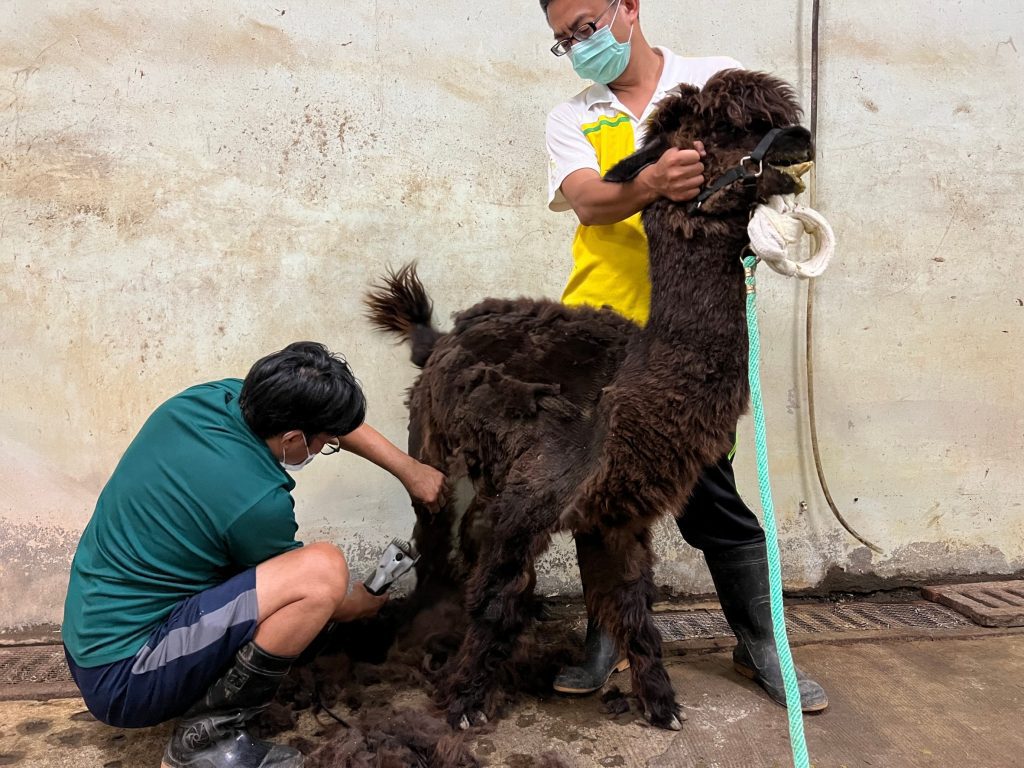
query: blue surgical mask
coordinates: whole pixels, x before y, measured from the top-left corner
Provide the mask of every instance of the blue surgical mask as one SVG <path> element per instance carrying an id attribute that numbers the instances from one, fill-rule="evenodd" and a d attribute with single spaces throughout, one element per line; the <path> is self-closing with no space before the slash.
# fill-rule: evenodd
<path id="1" fill-rule="evenodd" d="M 612 19 L 607 26 L 597 30 L 589 39 L 574 44 L 570 52 L 570 56 L 574 70 L 582 78 L 606 85 L 616 80 L 626 68 L 630 59 L 631 49 L 632 25 L 627 41 L 623 43 L 618 42 L 611 30 L 619 9 L 618 6 Z"/>
<path id="2" fill-rule="evenodd" d="M 297 464 L 291 464 L 287 462 L 287 455 L 286 450 L 282 446 L 283 459 L 279 462 L 283 469 L 289 472 L 297 472 L 312 462 L 315 456 L 309 452 L 308 444 L 303 433 L 302 435 L 303 441 L 305 448 L 307 451 L 307 456 L 304 460 Z"/>

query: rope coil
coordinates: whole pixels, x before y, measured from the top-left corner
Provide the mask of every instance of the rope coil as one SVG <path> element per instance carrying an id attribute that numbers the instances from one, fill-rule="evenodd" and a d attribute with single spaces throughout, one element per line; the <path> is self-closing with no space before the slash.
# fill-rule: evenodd
<path id="1" fill-rule="evenodd" d="M 748 225 L 748 234 L 752 249 L 759 258 L 775 271 L 786 276 L 807 279 L 819 276 L 826 270 L 835 250 L 835 236 L 831 226 L 822 214 L 812 208 L 797 203 L 794 195 L 780 195 L 769 198 L 768 202 L 757 206 Z M 815 241 L 810 257 L 804 260 L 798 258 L 805 236 Z"/>

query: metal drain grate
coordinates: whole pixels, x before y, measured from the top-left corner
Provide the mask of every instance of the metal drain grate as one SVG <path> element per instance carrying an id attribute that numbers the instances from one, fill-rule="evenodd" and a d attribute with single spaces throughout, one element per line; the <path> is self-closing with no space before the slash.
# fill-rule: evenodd
<path id="1" fill-rule="evenodd" d="M 794 636 L 830 633 L 837 634 L 906 630 L 946 630 L 972 626 L 971 622 L 956 612 L 937 604 L 921 602 L 893 604 L 876 603 L 794 605 L 786 608 L 788 632 Z M 654 618 L 665 643 L 700 638 L 729 637 L 732 633 L 720 609 L 658 613 Z"/>
<path id="2" fill-rule="evenodd" d="M 0 686 L 8 686 L 34 684 L 66 683 L 72 680 L 61 646 L 31 646 L 25 647 L 0 648 Z"/>
<path id="3" fill-rule="evenodd" d="M 893 604 L 875 603 L 803 604 L 787 606 L 787 623 L 791 635 L 795 638 L 826 634 L 845 635 L 907 631 L 954 630 L 975 626 L 963 616 L 944 606 L 927 602 Z M 48 645 L 0 648 L 0 699 L 4 688 L 31 686 L 51 686 L 72 683 L 61 646 Z M 665 642 L 732 637 L 732 633 L 720 610 L 698 609 L 656 613 L 654 620 Z M 574 620 L 581 632 L 585 627 L 585 617 Z"/>
<path id="4" fill-rule="evenodd" d="M 843 603 L 794 606 L 787 610 L 787 617 L 796 627 L 799 623 L 801 630 L 810 633 L 826 631 L 836 632 L 905 629 L 955 629 L 972 625 L 964 617 L 941 606 L 923 602 L 909 603 Z"/>
<path id="5" fill-rule="evenodd" d="M 659 613 L 654 615 L 654 621 L 664 641 L 668 642 L 686 639 L 725 637 L 731 636 L 732 632 L 721 610 L 700 609 L 699 610 Z"/>
<path id="6" fill-rule="evenodd" d="M 977 623 L 989 627 L 1001 627 L 1024 626 L 1024 581 L 1003 581 L 982 583 L 927 587 L 921 590 L 926 598 L 950 607 L 964 614 Z"/>

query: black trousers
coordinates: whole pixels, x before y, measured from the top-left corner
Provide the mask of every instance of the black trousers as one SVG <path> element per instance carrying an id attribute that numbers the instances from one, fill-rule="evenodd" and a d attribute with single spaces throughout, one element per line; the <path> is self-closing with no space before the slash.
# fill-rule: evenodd
<path id="1" fill-rule="evenodd" d="M 737 492 L 732 462 L 729 456 L 724 456 L 718 462 L 703 471 L 681 516 L 677 518 L 677 525 L 685 541 L 692 546 L 703 551 L 718 551 L 744 545 L 764 542 L 765 535 L 759 521 Z"/>

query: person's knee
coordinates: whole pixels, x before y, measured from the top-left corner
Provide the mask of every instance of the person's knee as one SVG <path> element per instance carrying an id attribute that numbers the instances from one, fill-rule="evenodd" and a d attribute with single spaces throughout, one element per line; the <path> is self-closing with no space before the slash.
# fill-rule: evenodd
<path id="1" fill-rule="evenodd" d="M 304 547 L 302 576 L 310 591 L 331 602 L 337 602 L 344 599 L 348 589 L 349 579 L 349 568 L 344 553 L 334 544 L 327 542 L 317 542 Z"/>

